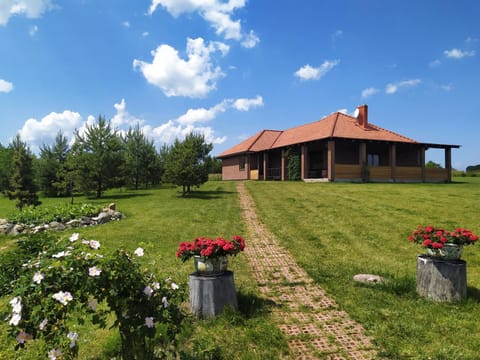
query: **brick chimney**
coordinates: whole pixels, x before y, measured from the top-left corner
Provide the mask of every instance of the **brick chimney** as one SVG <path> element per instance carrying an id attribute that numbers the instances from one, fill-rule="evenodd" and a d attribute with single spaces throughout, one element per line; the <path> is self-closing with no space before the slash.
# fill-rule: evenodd
<path id="1" fill-rule="evenodd" d="M 364 104 L 357 107 L 358 112 L 357 119 L 358 124 L 363 128 L 367 128 L 368 124 L 368 105 Z"/>

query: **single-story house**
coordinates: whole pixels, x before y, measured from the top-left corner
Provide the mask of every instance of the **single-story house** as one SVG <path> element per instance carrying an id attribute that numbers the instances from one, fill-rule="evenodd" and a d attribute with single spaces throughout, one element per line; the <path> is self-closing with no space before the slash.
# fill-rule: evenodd
<path id="1" fill-rule="evenodd" d="M 460 148 L 460 145 L 422 143 L 370 123 L 368 117 L 368 105 L 362 105 L 357 108 L 354 117 L 337 111 L 320 120 L 285 130 L 263 130 L 217 156 L 222 162 L 222 179 L 227 180 L 289 180 L 289 162 L 296 159 L 300 179 L 306 181 L 375 181 L 398 182 L 451 182 L 451 148 Z M 445 163 L 443 168 L 430 168 L 425 166 L 425 152 L 431 148 L 444 149 Z"/>

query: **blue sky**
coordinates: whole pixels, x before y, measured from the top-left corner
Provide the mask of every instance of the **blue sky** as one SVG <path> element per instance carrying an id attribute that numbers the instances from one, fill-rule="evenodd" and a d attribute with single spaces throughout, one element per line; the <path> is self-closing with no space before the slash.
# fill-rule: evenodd
<path id="1" fill-rule="evenodd" d="M 359 104 L 369 104 L 369 122 L 422 142 L 462 145 L 453 151 L 453 166 L 458 169 L 480 163 L 480 65 L 480 1 L 410 0 L 101 0 L 0 0 L 0 143 L 5 147 L 18 132 L 35 152 L 41 144 L 51 144 L 59 129 L 68 137 L 103 114 L 120 131 L 139 122 L 145 134 L 160 146 L 193 131 L 202 132 L 214 145 L 213 156 L 263 129 L 282 130 L 317 120 L 333 112 L 341 110 L 351 114 Z M 443 150 L 429 150 L 426 158 L 443 164 Z"/>

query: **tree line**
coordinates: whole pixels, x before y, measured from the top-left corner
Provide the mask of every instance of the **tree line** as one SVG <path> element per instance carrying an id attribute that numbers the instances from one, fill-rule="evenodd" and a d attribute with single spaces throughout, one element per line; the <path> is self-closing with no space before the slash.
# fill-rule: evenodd
<path id="1" fill-rule="evenodd" d="M 182 195 L 188 194 L 193 186 L 198 186 L 208 180 L 208 174 L 221 172 L 221 161 L 209 155 L 213 147 L 201 134 L 189 133 L 183 141 L 176 139 L 172 145 L 164 145 L 157 151 L 155 144 L 144 135 L 138 124 L 123 134 L 112 127 L 110 122 L 100 115 L 95 123 L 87 126 L 84 132 L 74 131 L 74 143 L 70 146 L 66 137 L 62 132 L 58 132 L 52 145 L 42 145 L 38 157 L 33 153 L 27 143 L 23 142 L 18 134 L 6 148 L 0 144 L 0 192 L 17 201 L 16 206 L 20 209 L 27 205 L 36 205 L 40 203 L 38 196 L 39 190 L 45 197 L 71 197 L 72 201 L 75 194 L 83 194 L 99 198 L 105 190 L 116 187 L 126 186 L 135 189 L 144 188 L 164 182 L 171 183 L 182 187 Z"/>

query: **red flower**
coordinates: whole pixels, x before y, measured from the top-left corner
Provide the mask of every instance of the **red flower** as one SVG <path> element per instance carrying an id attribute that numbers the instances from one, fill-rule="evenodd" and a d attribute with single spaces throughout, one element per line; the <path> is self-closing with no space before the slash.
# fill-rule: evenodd
<path id="1" fill-rule="evenodd" d="M 432 244 L 432 248 L 436 249 L 440 249 L 444 247 L 442 243 L 436 242 L 435 242 Z"/>
<path id="2" fill-rule="evenodd" d="M 214 240 L 204 237 L 197 237 L 191 242 L 180 242 L 176 255 L 178 257 L 185 261 L 191 257 L 197 255 L 205 257 L 212 257 L 228 255 L 235 255 L 241 251 L 243 251 L 245 247 L 245 241 L 242 237 L 235 235 L 231 241 L 226 240 L 220 237 L 218 237 Z"/>
<path id="3" fill-rule="evenodd" d="M 423 241 L 423 246 L 426 247 L 430 247 L 428 246 L 432 245 L 432 241 L 429 239 Z"/>
<path id="4" fill-rule="evenodd" d="M 434 231 L 434 227 L 432 226 L 427 226 L 426 228 L 425 226 L 425 231 L 429 233 L 432 233 Z"/>

